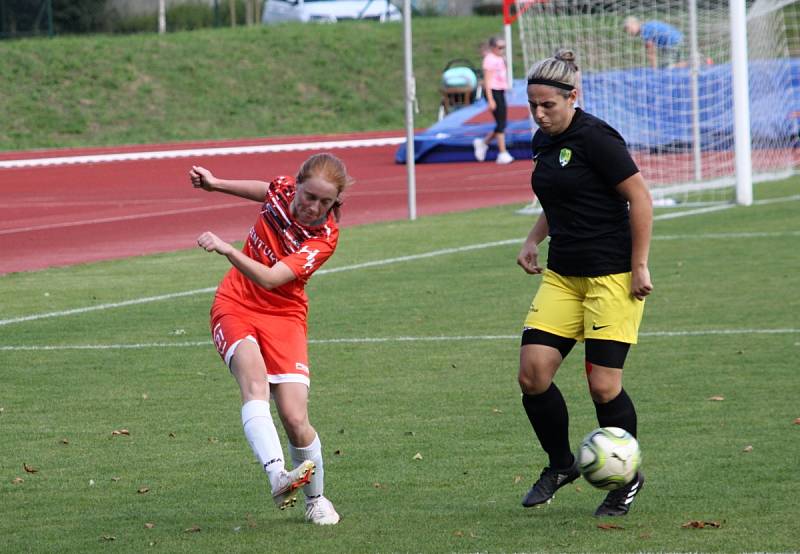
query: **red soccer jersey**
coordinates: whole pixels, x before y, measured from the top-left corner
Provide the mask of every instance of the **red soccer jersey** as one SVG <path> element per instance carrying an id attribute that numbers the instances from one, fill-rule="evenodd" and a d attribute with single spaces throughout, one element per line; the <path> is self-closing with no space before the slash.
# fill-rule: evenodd
<path id="1" fill-rule="evenodd" d="M 224 277 L 217 289 L 216 302 L 232 302 L 245 308 L 268 314 L 298 318 L 305 323 L 307 312 L 307 298 L 304 287 L 311 275 L 333 254 L 338 242 L 338 229 L 333 215 L 329 214 L 324 224 L 316 227 L 303 226 L 291 215 L 289 207 L 296 192 L 295 178 L 288 176 L 279 176 L 271 182 L 258 219 L 250 231 L 242 250 L 245 255 L 269 267 L 280 261 L 286 264 L 294 273 L 297 278 L 270 291 L 256 284 L 233 266 Z"/>

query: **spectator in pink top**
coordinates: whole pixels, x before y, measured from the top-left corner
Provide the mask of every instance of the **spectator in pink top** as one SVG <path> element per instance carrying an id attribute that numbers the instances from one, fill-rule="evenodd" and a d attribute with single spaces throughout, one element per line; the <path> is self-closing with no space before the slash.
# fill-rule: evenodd
<path id="1" fill-rule="evenodd" d="M 511 163 L 514 159 L 506 149 L 505 131 L 507 116 L 507 109 L 505 91 L 509 88 L 505 56 L 506 42 L 500 37 L 490 37 L 488 45 L 488 49 L 484 56 L 482 64 L 485 96 L 496 123 L 495 128 L 483 138 L 476 138 L 473 142 L 474 154 L 477 161 L 485 161 L 490 142 L 496 138 L 498 152 L 496 163 L 501 164 Z"/>

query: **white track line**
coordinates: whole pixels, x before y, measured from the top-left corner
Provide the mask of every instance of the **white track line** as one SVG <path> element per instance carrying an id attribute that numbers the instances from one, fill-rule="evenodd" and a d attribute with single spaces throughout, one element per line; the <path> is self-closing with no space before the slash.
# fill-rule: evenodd
<path id="1" fill-rule="evenodd" d="M 172 210 L 103 218 L 34 226 L 14 228 L 10 229 L 0 230 L 0 235 L 5 235 L 44 230 L 49 230 L 72 227 L 142 219 L 154 217 L 160 217 L 199 212 L 220 210 L 232 208 L 247 206 L 246 202 L 236 202 L 217 205 L 177 209 Z"/>
<path id="2" fill-rule="evenodd" d="M 406 142 L 405 137 L 380 138 L 279 144 L 224 147 L 183 149 L 156 151 L 55 157 L 0 161 L 0 169 L 12 169 L 61 165 L 162 159 L 167 159 L 187 157 L 260 154 L 266 153 L 368 147 L 400 145 Z"/>
<path id="3" fill-rule="evenodd" d="M 76 315 L 90 312 L 134 305 L 214 292 L 216 287 L 205 288 L 141 298 L 74 309 L 36 314 L 0 320 L 0 326 L 49 318 Z M 387 265 L 395 263 L 411 261 L 451 254 L 513 244 L 518 244 L 525 239 L 517 238 L 491 242 L 444 249 L 413 255 L 378 260 L 328 269 L 321 269 L 315 273 L 319 275 Z M 696 215 L 699 210 L 691 210 L 683 212 L 663 214 L 653 219 L 668 219 L 680 216 Z M 771 199 L 771 201 L 779 201 L 800 200 L 800 195 L 779 199 Z M 674 235 L 674 240 L 686 238 L 699 238 L 701 235 L 689 235 L 685 237 Z M 720 209 L 731 209 L 734 205 L 725 205 Z M 721 238 L 722 234 L 718 234 L 714 237 Z"/>
<path id="4" fill-rule="evenodd" d="M 18 345 L 0 346 L 0 351 L 49 351 L 72 350 L 117 350 L 140 349 L 177 348 L 207 347 L 213 344 L 209 339 L 204 341 L 187 341 L 170 343 L 164 342 L 120 344 L 48 345 Z M 466 336 L 409 336 L 387 337 L 339 338 L 331 339 L 308 339 L 309 344 L 325 345 L 330 344 L 360 344 L 424 342 L 475 341 L 519 340 L 520 335 L 470 335 Z M 748 335 L 800 334 L 800 328 L 783 328 L 779 329 L 710 329 L 706 330 L 666 331 L 642 332 L 639 336 L 658 338 Z"/>

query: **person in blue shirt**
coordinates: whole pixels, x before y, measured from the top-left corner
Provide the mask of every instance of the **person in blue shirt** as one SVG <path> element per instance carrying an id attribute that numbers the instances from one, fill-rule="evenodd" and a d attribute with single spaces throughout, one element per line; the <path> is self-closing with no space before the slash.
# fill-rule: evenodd
<path id="1" fill-rule="evenodd" d="M 683 40 L 683 34 L 675 27 L 662 21 L 650 20 L 643 23 L 635 16 L 628 16 L 624 22 L 624 29 L 630 36 L 640 36 L 645 44 L 646 54 L 649 66 L 655 68 L 675 67 L 679 64 L 680 50 Z"/>

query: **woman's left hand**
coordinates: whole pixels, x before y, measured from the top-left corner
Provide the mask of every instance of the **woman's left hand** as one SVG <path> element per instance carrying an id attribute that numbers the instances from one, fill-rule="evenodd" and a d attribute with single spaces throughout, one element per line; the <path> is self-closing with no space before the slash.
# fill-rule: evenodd
<path id="1" fill-rule="evenodd" d="M 637 300 L 642 300 L 652 292 L 653 286 L 651 282 L 649 269 L 646 267 L 643 268 L 635 269 L 632 270 L 631 293 Z"/>
<path id="2" fill-rule="evenodd" d="M 198 246 L 204 249 L 208 252 L 216 252 L 223 255 L 226 255 L 233 250 L 232 246 L 221 239 L 213 233 L 208 231 L 200 235 L 197 240 Z"/>

